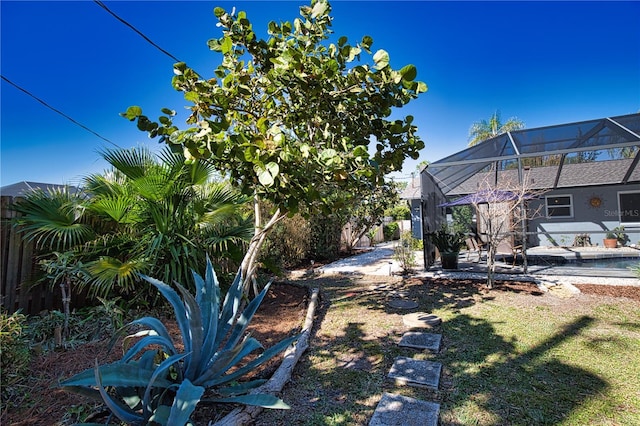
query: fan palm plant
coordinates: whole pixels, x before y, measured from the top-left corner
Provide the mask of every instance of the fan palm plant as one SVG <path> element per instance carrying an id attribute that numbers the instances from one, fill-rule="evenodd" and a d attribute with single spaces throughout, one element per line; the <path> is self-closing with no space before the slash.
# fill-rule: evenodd
<path id="1" fill-rule="evenodd" d="M 246 207 L 247 199 L 225 183 L 213 181 L 213 170 L 203 161 L 186 162 L 184 156 L 166 149 L 156 157 L 145 147 L 126 150 L 106 150 L 101 154 L 112 167 L 107 173 L 91 175 L 84 179 L 84 193 L 73 197 L 63 192 L 33 193 L 15 207 L 23 215 L 17 222 L 25 227 L 25 238 L 36 241 L 42 250 L 72 250 L 82 262 L 91 276 L 88 282 L 91 295 L 105 297 L 115 288 L 120 293 L 134 293 L 144 298 L 145 294 L 138 289 L 141 273 L 158 277 L 165 282 L 183 282 L 194 288 L 190 271 L 202 268 L 205 264 L 204 253 L 209 253 L 219 264 L 228 265 L 228 272 L 234 269 L 241 258 L 243 244 L 252 237 L 253 223 Z"/>

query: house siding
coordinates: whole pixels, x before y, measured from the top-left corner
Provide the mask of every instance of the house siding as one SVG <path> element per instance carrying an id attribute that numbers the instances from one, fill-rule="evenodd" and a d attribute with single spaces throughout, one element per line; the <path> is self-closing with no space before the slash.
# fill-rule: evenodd
<path id="1" fill-rule="evenodd" d="M 576 235 L 586 233 L 590 235 L 591 243 L 603 246 L 602 240 L 607 232 L 621 225 L 625 225 L 625 233 L 629 236 L 630 244 L 640 245 L 640 227 L 634 227 L 621 223 L 618 213 L 620 209 L 618 202 L 618 192 L 640 191 L 640 184 L 563 188 L 547 192 L 538 200 L 533 200 L 528 203 L 532 211 L 539 209 L 539 213 L 533 218 L 529 220 L 529 232 L 537 234 L 530 237 L 530 244 L 543 246 L 562 245 L 572 245 Z M 545 196 L 572 195 L 573 217 L 569 218 L 547 218 L 545 208 Z M 598 207 L 591 206 L 590 201 L 593 197 L 597 197 L 602 201 Z"/>

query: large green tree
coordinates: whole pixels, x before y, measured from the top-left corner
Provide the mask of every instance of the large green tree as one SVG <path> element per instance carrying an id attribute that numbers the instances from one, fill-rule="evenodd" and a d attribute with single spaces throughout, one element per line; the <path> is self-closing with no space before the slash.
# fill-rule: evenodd
<path id="1" fill-rule="evenodd" d="M 123 114 L 152 136 L 183 150 L 188 158 L 206 158 L 245 193 L 254 196 L 256 201 L 269 200 L 275 207 L 271 217 L 264 221 L 256 214 L 256 231 L 240 271 L 246 279 L 252 274 L 256 257 L 268 230 L 286 214 L 298 212 L 304 204 L 304 211 L 334 211 L 349 202 L 349 198 L 330 196 L 338 191 L 349 191 L 354 197 L 383 183 L 385 174 L 401 168 L 405 157 L 416 158 L 423 145 L 411 116 L 392 120 L 392 110 L 403 106 L 426 90 L 426 84 L 414 80 L 418 74 L 413 64 L 394 70 L 387 52 L 383 50 L 372 51 L 373 39 L 365 35 L 357 44 L 350 44 L 346 37 L 331 38 L 331 7 L 325 0 L 312 0 L 311 4 L 300 8 L 300 17 L 291 22 L 269 23 L 267 40 L 259 38 L 244 12 L 230 13 L 220 8 L 214 9 L 223 35 L 208 41 L 209 49 L 221 55 L 221 62 L 211 77 L 202 77 L 184 63 L 174 64 L 173 88 L 183 92 L 192 114 L 187 119 L 188 128 L 181 130 L 173 124 L 173 112 L 165 108 L 157 123 L 152 121 L 137 107 L 131 107 Z"/>
<path id="2" fill-rule="evenodd" d="M 83 282 L 89 285 L 91 294 L 104 296 L 114 291 L 121 294 L 140 294 L 139 272 L 170 282 L 190 283 L 192 279 L 191 270 L 203 269 L 207 253 L 220 263 L 240 263 L 245 245 L 252 235 L 251 209 L 247 209 L 249 199 L 234 190 L 226 183 L 213 181 L 213 167 L 202 160 L 186 163 L 182 153 L 173 153 L 167 148 L 158 157 L 145 148 L 136 148 L 129 150 L 106 150 L 102 155 L 112 167 L 107 173 L 91 175 L 84 179 L 82 192 L 57 191 L 49 192 L 39 191 L 30 194 L 14 208 L 22 214 L 18 222 L 23 226 L 25 238 L 34 240 L 45 254 L 53 250 L 67 253 L 71 264 L 82 264 L 86 272 Z"/>
<path id="3" fill-rule="evenodd" d="M 481 120 L 472 124 L 469 131 L 469 141 L 468 146 L 474 146 L 486 140 L 504 133 L 516 130 L 523 129 L 525 126 L 524 122 L 515 117 L 511 117 L 507 121 L 503 123 L 500 115 L 500 111 L 496 111 L 489 120 Z"/>

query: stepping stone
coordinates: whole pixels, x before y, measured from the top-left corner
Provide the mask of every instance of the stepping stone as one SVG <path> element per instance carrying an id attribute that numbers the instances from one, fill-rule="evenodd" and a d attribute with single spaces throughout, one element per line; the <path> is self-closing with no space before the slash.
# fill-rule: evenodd
<path id="1" fill-rule="evenodd" d="M 403 426 L 410 425 L 437 426 L 439 414 L 440 405 L 433 402 L 424 401 L 413 398 L 395 394 L 383 393 L 382 397 L 376 408 L 368 426 Z"/>
<path id="2" fill-rule="evenodd" d="M 409 331 L 404 334 L 400 341 L 399 346 L 409 347 L 414 348 L 421 349 L 425 349 L 429 350 L 433 352 L 438 352 L 440 347 L 442 336 L 441 334 L 418 332 Z"/>
<path id="3" fill-rule="evenodd" d="M 393 299 L 388 303 L 390 307 L 398 309 L 413 309 L 418 307 L 418 303 L 414 301 L 410 300 L 402 299 Z"/>
<path id="4" fill-rule="evenodd" d="M 403 316 L 403 323 L 407 326 L 411 328 L 431 328 L 440 325 L 442 321 L 439 317 L 435 315 L 422 312 L 417 312 L 409 314 Z"/>
<path id="5" fill-rule="evenodd" d="M 439 385 L 439 380 L 442 368 L 442 364 L 438 362 L 433 362 L 425 360 L 418 360 L 406 357 L 397 357 L 394 362 L 388 375 L 389 378 L 395 379 L 396 384 L 430 388 L 437 390 Z"/>

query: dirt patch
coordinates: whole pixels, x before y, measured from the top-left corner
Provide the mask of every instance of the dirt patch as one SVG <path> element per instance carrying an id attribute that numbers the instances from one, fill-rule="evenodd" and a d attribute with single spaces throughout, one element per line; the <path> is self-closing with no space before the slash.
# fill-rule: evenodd
<path id="1" fill-rule="evenodd" d="M 616 297 L 617 298 L 622 297 L 634 300 L 640 302 L 640 286 L 605 285 L 589 284 L 574 284 L 574 286 L 580 290 L 584 294 L 600 296 Z"/>
<path id="2" fill-rule="evenodd" d="M 95 411 L 100 412 L 101 405 L 75 394 L 69 393 L 55 387 L 58 382 L 75 374 L 93 366 L 97 358 L 100 364 L 117 361 L 123 355 L 117 344 L 112 351 L 108 352 L 109 339 L 99 341 L 80 345 L 72 349 L 53 351 L 41 356 L 34 358 L 30 367 L 31 375 L 24 385 L 27 396 L 19 405 L 25 408 L 19 410 L 3 411 L 0 420 L 0 424 L 17 426 L 28 425 L 63 425 L 77 423 L 77 413 L 86 416 L 87 412 Z M 267 348 L 300 329 L 304 320 L 308 290 L 300 286 L 280 284 L 274 284 L 267 294 L 249 327 L 249 331 Z M 260 376 L 268 377 L 274 372 L 281 360 L 279 356 L 266 363 L 259 372 Z M 217 415 L 211 407 L 198 408 L 198 418 L 202 420 L 201 424 L 206 425 L 210 419 Z M 180 335 L 174 322 L 164 321 L 174 336 Z"/>

